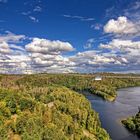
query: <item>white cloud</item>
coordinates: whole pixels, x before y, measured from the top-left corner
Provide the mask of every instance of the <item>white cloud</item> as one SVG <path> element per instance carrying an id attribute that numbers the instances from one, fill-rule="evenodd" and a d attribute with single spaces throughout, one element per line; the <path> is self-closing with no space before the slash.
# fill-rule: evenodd
<path id="1" fill-rule="evenodd" d="M 110 56 L 105 54 L 100 51 L 95 51 L 93 50 L 89 51 L 80 52 L 75 55 L 70 57 L 70 61 L 74 62 L 75 64 L 73 68 L 74 71 L 79 72 L 85 73 L 92 72 L 98 72 L 96 71 L 101 72 L 105 70 L 103 69 L 108 69 L 109 72 L 110 68 L 110 67 L 115 66 L 120 66 L 122 65 L 120 61 L 119 60 L 119 59 L 117 60 L 116 61 L 114 56 Z M 120 62 L 119 64 L 116 62 Z"/>
<path id="2" fill-rule="evenodd" d="M 1 67 L 0 69 L 0 73 L 11 73 L 9 74 L 16 73 L 26 73 L 26 70 L 29 69 L 31 70 L 31 68 L 29 64 L 30 64 L 31 60 L 27 55 L 21 54 L 15 55 L 17 54 L 14 54 L 11 50 L 11 53 L 3 55 L 0 56 L 0 63 Z"/>
<path id="3" fill-rule="evenodd" d="M 69 42 L 64 42 L 57 40 L 52 41 L 47 39 L 33 38 L 32 42 L 30 43 L 25 46 L 26 50 L 30 53 L 30 57 L 32 61 L 31 64 L 31 66 L 34 71 L 38 71 L 43 72 L 43 71 L 50 72 L 59 72 L 63 70 L 66 72 L 71 71 L 74 64 L 74 62 L 71 62 L 68 57 L 64 57 L 62 54 L 63 52 L 67 52 L 75 50 Z"/>
<path id="4" fill-rule="evenodd" d="M 33 38 L 30 43 L 25 46 L 26 47 L 18 46 L 16 44 L 21 38 L 18 37 L 11 33 L 10 32 L 10 37 L 9 34 L 1 37 L 0 46 L 0 65 L 1 67 L 0 72 L 3 73 L 34 73 L 39 71 L 40 72 L 72 72 L 72 67 L 74 64 L 74 62 L 71 62 L 68 57 L 61 56 L 64 51 L 65 52 L 73 51 L 74 49 L 71 44 L 67 42 L 63 42 L 58 40 L 54 41 L 46 40 L 48 39 Z"/>
<path id="5" fill-rule="evenodd" d="M 39 21 L 36 17 L 30 16 L 28 17 L 34 22 L 39 22 Z"/>
<path id="6" fill-rule="evenodd" d="M 107 64 L 111 62 L 112 62 L 116 61 L 112 58 L 111 57 L 102 55 L 103 54 L 99 51 L 97 51 L 91 50 L 93 51 L 89 51 L 81 52 L 78 53 L 74 56 L 70 57 L 70 60 L 74 62 L 78 65 L 94 65 Z"/>
<path id="7" fill-rule="evenodd" d="M 120 59 L 122 63 L 127 64 L 126 67 L 129 66 L 128 70 L 131 69 L 129 70 L 134 69 L 136 69 L 140 67 L 140 41 L 125 40 L 115 39 L 113 40 L 107 44 L 100 44 L 100 48 L 103 49 L 107 49 L 111 51 L 107 53 L 109 54 L 113 54 L 117 55 L 115 57 L 116 61 L 119 56 L 119 60 Z"/>
<path id="8" fill-rule="evenodd" d="M 70 62 L 71 61 L 67 58 L 60 55 L 52 55 L 51 57 L 45 58 L 47 57 L 42 58 L 41 54 L 40 57 L 38 54 L 38 56 L 33 58 L 32 60 L 33 60 L 35 66 L 37 66 L 41 65 L 43 67 L 57 66 L 64 67 L 69 66 L 67 67 L 74 65 L 74 63 Z"/>
<path id="9" fill-rule="evenodd" d="M 18 46 L 15 44 L 19 43 L 26 38 L 25 35 L 17 35 L 12 33 L 8 31 L 6 31 L 6 34 L 2 35 L 0 35 L 0 65 L 1 67 L 0 72 L 3 73 L 18 73 L 22 71 L 24 71 L 23 66 L 24 63 L 24 69 L 25 67 L 25 63 L 27 63 L 27 61 L 26 61 L 28 56 L 26 54 L 25 50 L 22 46 Z M 28 61 L 29 63 L 29 59 L 28 57 Z M 25 54 L 22 53 L 24 52 Z M 26 65 L 27 67 L 27 64 Z"/>
<path id="10" fill-rule="evenodd" d="M 26 38 L 25 35 L 17 35 L 8 31 L 6 31 L 6 34 L 2 35 L 0 35 L 0 42 L 2 42 L 3 41 L 13 43 L 11 42 L 15 43 L 20 42 L 20 41 L 25 39 Z"/>
<path id="11" fill-rule="evenodd" d="M 31 60 L 30 57 L 25 54 L 19 55 L 15 55 L 9 54 L 11 55 L 7 55 L 9 59 L 5 61 L 8 61 L 6 62 L 19 63 L 26 62 Z"/>
<path id="12" fill-rule="evenodd" d="M 80 52 L 75 55 L 70 57 L 69 60 L 75 63 L 75 70 L 78 71 L 83 72 L 108 71 L 130 71 L 134 71 L 138 69 L 140 69 L 140 41 L 124 40 L 119 39 L 115 39 L 105 44 L 100 44 L 98 52 L 97 50 L 92 50 L 88 51 Z M 106 51 L 103 49 L 107 49 Z"/>
<path id="13" fill-rule="evenodd" d="M 98 47 L 112 50 L 115 50 L 123 53 L 124 52 L 130 52 L 128 53 L 135 51 L 136 50 L 140 55 L 140 41 L 135 41 L 127 40 L 115 39 L 113 40 L 107 44 L 100 44 L 100 46 Z"/>
<path id="14" fill-rule="evenodd" d="M 116 20 L 112 19 L 108 21 L 108 22 L 104 27 L 104 29 L 105 33 L 109 33 L 120 34 L 133 34 L 137 33 L 139 29 L 137 28 L 136 24 L 135 24 L 129 20 L 128 21 L 127 17 L 121 16 L 123 17 L 118 17 L 118 19 Z"/>
<path id="15" fill-rule="evenodd" d="M 32 73 L 41 72 L 56 73 L 79 72 L 114 71 L 120 71 L 125 70 L 132 71 L 140 69 L 140 41 L 136 41 L 119 39 L 114 39 L 108 43 L 104 44 L 100 44 L 99 49 L 97 50 L 91 50 L 82 52 L 78 52 L 77 54 L 70 56 L 63 55 L 63 53 L 73 51 L 74 49 L 72 45 L 68 42 L 65 42 L 57 40 L 52 41 L 47 39 L 33 38 L 30 43 L 24 46 L 17 46 L 13 41 L 19 42 L 21 38 L 12 38 L 8 36 L 8 37 L 1 39 L 0 44 L 0 73 Z M 94 39 L 90 39 L 86 42 L 90 43 L 94 43 Z"/>
<path id="16" fill-rule="evenodd" d="M 79 16 L 65 15 L 63 15 L 64 17 L 74 19 L 78 19 L 82 21 L 94 21 L 95 19 L 91 17 L 87 17 Z"/>
<path id="17" fill-rule="evenodd" d="M 73 51 L 74 49 L 71 44 L 67 42 L 63 42 L 58 40 L 55 41 L 51 41 L 46 39 L 34 38 L 33 41 L 25 46 L 27 51 L 37 53 L 42 53 L 46 54 L 44 53 L 48 54 L 46 53 L 50 54 L 48 53 L 55 54 L 60 54 L 62 52 L 69 51 Z"/>
<path id="18" fill-rule="evenodd" d="M 43 9 L 39 6 L 37 6 L 32 10 L 35 12 L 41 12 L 42 10 Z"/>
<path id="19" fill-rule="evenodd" d="M 11 51 L 8 44 L 4 41 L 2 42 L 0 42 L 0 54 L 9 54 Z"/>

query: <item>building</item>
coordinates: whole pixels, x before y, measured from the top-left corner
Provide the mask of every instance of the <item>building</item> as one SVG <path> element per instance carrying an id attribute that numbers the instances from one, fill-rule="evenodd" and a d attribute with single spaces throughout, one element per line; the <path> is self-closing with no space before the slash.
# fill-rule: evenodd
<path id="1" fill-rule="evenodd" d="M 95 81 L 101 81 L 102 79 L 102 77 L 100 76 L 96 76 L 95 79 Z"/>

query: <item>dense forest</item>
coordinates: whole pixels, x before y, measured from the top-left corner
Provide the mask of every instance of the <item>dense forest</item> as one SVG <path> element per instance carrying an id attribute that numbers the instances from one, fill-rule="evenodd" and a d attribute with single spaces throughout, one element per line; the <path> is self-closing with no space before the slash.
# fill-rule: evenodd
<path id="1" fill-rule="evenodd" d="M 37 74 L 35 75 L 0 75 L 0 139 L 5 140 L 35 140 L 75 140 L 109 140 L 110 138 L 106 131 L 102 128 L 100 123 L 98 114 L 92 109 L 90 104 L 88 100 L 82 95 L 76 91 L 88 90 L 92 93 L 102 97 L 103 99 L 112 101 L 117 97 L 116 91 L 118 88 L 132 86 L 140 86 L 140 80 L 136 78 L 130 79 L 126 78 L 110 78 L 104 77 L 102 81 L 95 81 L 95 75 L 65 74 Z"/>
<path id="2" fill-rule="evenodd" d="M 85 97 L 66 87 L 54 84 L 44 84 L 47 82 L 44 78 L 44 81 L 40 79 L 40 76 L 33 77 L 28 79 L 24 77 L 16 76 L 1 76 L 0 99 L 0 139 L 3 140 L 63 140 L 109 140 L 110 138 L 106 131 L 102 128 L 99 119 L 98 115 L 95 111 L 91 109 L 91 105 Z M 21 81 L 24 79 L 23 84 Z M 33 81 L 36 79 L 38 81 Z M 21 82 L 21 85 L 18 84 Z"/>
<path id="3" fill-rule="evenodd" d="M 114 101 L 117 95 L 116 90 L 120 88 L 127 87 L 140 86 L 140 77 L 139 79 L 135 78 L 116 78 L 110 77 L 112 78 L 107 78 L 108 74 L 104 74 L 103 77 L 104 77 L 103 80 L 99 81 L 95 81 L 95 75 L 90 75 L 70 74 L 41 74 L 37 75 L 27 75 L 18 77 L 18 79 L 15 84 L 21 87 L 21 86 L 25 86 L 27 87 L 31 85 L 32 86 L 42 86 L 55 85 L 64 86 L 73 90 L 77 91 L 84 90 L 88 90 L 93 94 L 95 94 L 101 97 L 106 100 L 110 101 Z M 123 77 L 125 75 L 120 75 L 121 76 Z M 119 75 L 115 75 L 115 76 L 119 76 Z M 137 77 L 136 74 L 135 77 Z M 125 76 L 127 76 L 126 74 Z"/>
<path id="4" fill-rule="evenodd" d="M 140 135 L 140 110 L 135 116 L 127 118 L 128 119 L 122 120 L 122 122 L 126 128 L 127 128 L 132 132 L 138 135 L 139 137 Z"/>

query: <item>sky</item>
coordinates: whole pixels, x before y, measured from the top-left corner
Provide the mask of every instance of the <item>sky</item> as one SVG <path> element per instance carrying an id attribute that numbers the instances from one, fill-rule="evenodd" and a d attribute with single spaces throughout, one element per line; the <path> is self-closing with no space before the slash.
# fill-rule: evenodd
<path id="1" fill-rule="evenodd" d="M 19 0 L 0 0 L 0 73 L 21 74 L 40 73 L 44 72 L 49 73 L 83 73 L 104 72 L 135 73 L 140 73 L 140 0 Z"/>

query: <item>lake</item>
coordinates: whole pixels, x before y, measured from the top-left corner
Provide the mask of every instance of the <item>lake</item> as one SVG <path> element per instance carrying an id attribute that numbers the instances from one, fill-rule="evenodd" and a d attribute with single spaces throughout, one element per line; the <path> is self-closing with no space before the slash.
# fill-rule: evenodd
<path id="1" fill-rule="evenodd" d="M 137 136 L 131 133 L 124 127 L 120 121 L 121 120 L 124 118 L 126 118 L 129 116 L 135 115 L 138 111 L 138 106 L 140 106 L 140 87 L 136 87 L 134 88 L 126 88 L 118 90 L 118 95 L 117 99 L 113 102 L 104 101 L 99 97 L 89 93 L 88 91 L 84 91 L 83 93 L 86 97 L 91 103 L 94 110 L 99 113 L 100 118 L 102 125 L 103 129 L 104 127 L 110 135 L 112 139 L 113 140 L 140 140 Z"/>

